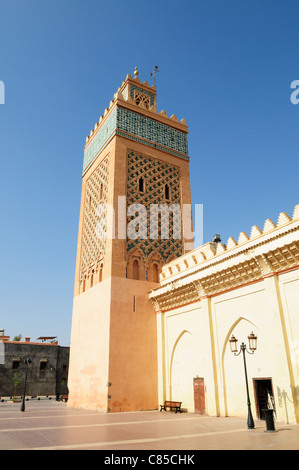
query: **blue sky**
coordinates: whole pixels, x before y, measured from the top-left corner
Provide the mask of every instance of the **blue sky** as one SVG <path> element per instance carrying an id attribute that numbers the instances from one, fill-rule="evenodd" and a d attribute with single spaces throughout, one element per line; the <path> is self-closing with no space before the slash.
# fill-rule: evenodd
<path id="1" fill-rule="evenodd" d="M 192 198 L 194 204 L 204 204 L 203 242 L 209 241 L 218 232 L 225 244 L 231 235 L 237 239 L 241 231 L 249 232 L 255 223 L 263 228 L 264 221 L 271 217 L 275 223 L 281 210 L 291 215 L 298 202 L 298 148 L 299 106 L 291 103 L 291 81 L 299 79 L 298 54 L 299 32 L 299 4 L 297 0 L 184 0 L 154 0 L 147 2 L 132 0 L 0 0 L 0 79 L 5 85 L 5 104 L 0 104 L 1 208 L 1 229 L 0 233 L 1 265 L 0 327 L 12 336 L 19 334 L 35 339 L 40 336 L 58 336 L 59 343 L 68 347 L 70 338 L 76 250 L 81 189 L 81 176 L 85 138 L 98 120 L 128 73 L 133 74 L 136 65 L 139 70 L 139 78 L 152 84 L 150 74 L 154 66 L 158 64 L 157 83 L 158 109 L 187 120 Z"/>

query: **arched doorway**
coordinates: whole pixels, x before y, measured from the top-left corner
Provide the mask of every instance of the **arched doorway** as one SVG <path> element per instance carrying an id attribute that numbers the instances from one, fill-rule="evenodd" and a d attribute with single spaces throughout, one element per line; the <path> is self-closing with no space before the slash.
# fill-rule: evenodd
<path id="1" fill-rule="evenodd" d="M 170 399 L 173 400 L 182 402 L 182 408 L 186 408 L 190 412 L 194 412 L 194 378 L 199 374 L 199 355 L 193 335 L 185 329 L 178 337 L 174 345 L 171 358 L 170 371 L 170 382 L 171 388 Z"/>
<path id="2" fill-rule="evenodd" d="M 227 333 L 223 344 L 222 357 L 223 396 L 224 412 L 226 416 L 246 416 L 247 412 L 246 402 L 247 402 L 246 394 L 244 368 L 243 360 L 241 356 L 237 357 L 231 353 L 228 342 L 232 334 L 239 339 L 240 343 L 244 341 L 246 344 L 247 336 L 253 328 L 257 333 L 257 326 L 248 319 L 244 317 L 239 317 L 231 326 Z M 255 356 L 251 356 L 250 361 L 247 365 L 248 382 L 251 405 L 253 415 L 255 415 L 253 400 L 254 393 L 252 380 L 253 376 Z M 248 362 L 249 357 L 245 359 Z"/>

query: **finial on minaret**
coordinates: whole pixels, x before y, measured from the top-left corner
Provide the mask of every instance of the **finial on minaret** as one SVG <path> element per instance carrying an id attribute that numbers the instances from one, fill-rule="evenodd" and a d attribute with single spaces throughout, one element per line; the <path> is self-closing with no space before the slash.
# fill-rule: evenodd
<path id="1" fill-rule="evenodd" d="M 138 71 L 138 67 L 135 67 L 135 69 L 134 74 L 137 79 L 139 72 Z"/>
<path id="2" fill-rule="evenodd" d="M 150 76 L 153 76 L 154 81 L 154 85 L 156 88 L 155 73 L 158 72 L 159 72 L 158 67 L 159 66 L 155 66 L 152 73 L 150 73 Z"/>

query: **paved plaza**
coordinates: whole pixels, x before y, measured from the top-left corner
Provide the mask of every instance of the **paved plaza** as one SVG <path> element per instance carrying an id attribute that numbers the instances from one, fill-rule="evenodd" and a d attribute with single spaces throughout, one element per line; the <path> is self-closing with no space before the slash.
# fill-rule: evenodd
<path id="1" fill-rule="evenodd" d="M 135 451 L 149 450 L 162 451 L 170 450 L 172 454 L 183 450 L 185 455 L 192 455 L 187 451 L 198 450 L 299 450 L 299 425 L 275 423 L 275 432 L 266 432 L 266 426 L 264 421 L 255 421 L 256 428 L 248 431 L 246 424 L 246 419 L 236 418 L 218 418 L 201 416 L 195 414 L 153 411 L 106 414 L 68 408 L 66 403 L 48 399 L 34 400 L 25 401 L 25 412 L 20 412 L 20 403 L 0 402 L 0 450 L 102 450 L 109 457 L 117 455 L 114 451 L 131 451 L 133 456 Z"/>

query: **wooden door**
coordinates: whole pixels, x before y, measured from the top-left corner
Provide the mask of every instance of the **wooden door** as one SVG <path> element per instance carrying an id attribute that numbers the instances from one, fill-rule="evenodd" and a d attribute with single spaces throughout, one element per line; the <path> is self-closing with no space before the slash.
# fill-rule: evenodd
<path id="1" fill-rule="evenodd" d="M 275 407 L 273 395 L 272 380 L 270 376 L 266 378 L 253 378 L 255 396 L 256 407 L 258 419 L 265 420 L 265 415 L 264 410 L 271 406 L 275 411 Z"/>
<path id="2" fill-rule="evenodd" d="M 205 395 L 204 378 L 201 378 L 197 377 L 193 379 L 194 399 L 194 412 L 200 414 L 204 415 L 206 411 L 205 410 Z"/>

